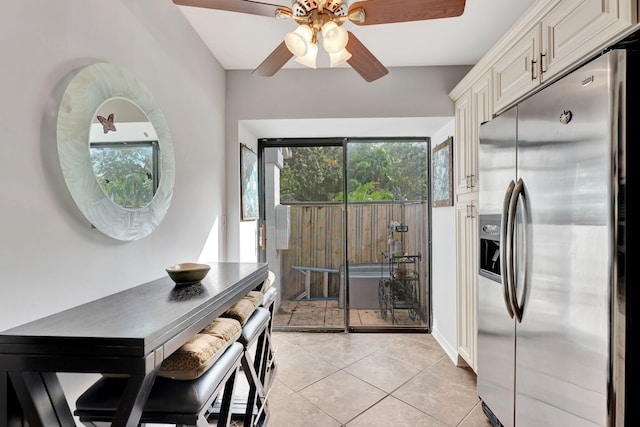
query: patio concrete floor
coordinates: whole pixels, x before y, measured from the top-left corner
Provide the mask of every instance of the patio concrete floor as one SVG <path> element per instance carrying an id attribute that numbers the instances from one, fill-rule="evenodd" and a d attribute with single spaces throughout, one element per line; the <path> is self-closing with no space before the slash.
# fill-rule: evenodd
<path id="1" fill-rule="evenodd" d="M 274 316 L 274 327 L 293 328 L 297 327 L 304 328 L 315 327 L 322 328 L 326 327 L 337 328 L 344 327 L 345 316 L 344 309 L 339 307 L 339 302 L 335 299 L 304 299 L 300 300 L 284 300 Z M 350 314 L 350 326 L 356 327 L 361 326 L 401 327 L 406 326 L 426 326 L 419 316 L 412 320 L 408 309 L 394 309 L 394 322 L 389 309 L 386 313 L 386 319 L 382 319 L 380 309 L 351 309 Z"/>

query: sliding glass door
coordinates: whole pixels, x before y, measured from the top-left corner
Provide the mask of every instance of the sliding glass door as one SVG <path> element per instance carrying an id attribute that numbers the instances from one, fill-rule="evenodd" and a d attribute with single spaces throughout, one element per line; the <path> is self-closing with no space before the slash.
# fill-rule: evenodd
<path id="1" fill-rule="evenodd" d="M 426 328 L 428 323 L 428 235 L 429 231 L 428 176 L 428 141 L 421 139 L 351 139 L 346 141 L 345 149 L 346 157 L 346 258 L 348 281 L 348 323 L 351 330 Z"/>
<path id="2" fill-rule="evenodd" d="M 270 144 L 263 140 L 265 196 L 265 220 L 266 246 L 264 256 L 277 277 L 280 288 L 280 303 L 274 319 L 274 327 L 278 329 L 311 330 L 345 330 L 344 291 L 342 271 L 344 256 L 344 210 L 342 201 L 338 199 L 344 187 L 343 149 L 341 141 L 278 140 Z"/>
<path id="3" fill-rule="evenodd" d="M 280 303 L 274 319 L 274 328 L 282 330 L 373 330 L 428 328 L 429 310 L 429 263 L 428 142 L 425 138 L 377 139 L 336 138 L 332 139 L 283 139 L 259 141 L 259 156 L 261 160 L 261 259 L 267 261 L 276 275 L 280 291 Z"/>

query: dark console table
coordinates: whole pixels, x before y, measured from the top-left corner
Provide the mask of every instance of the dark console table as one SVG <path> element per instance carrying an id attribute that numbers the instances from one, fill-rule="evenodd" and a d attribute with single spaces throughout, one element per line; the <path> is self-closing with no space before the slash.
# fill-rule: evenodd
<path id="1" fill-rule="evenodd" d="M 0 332 L 0 427 L 28 426 L 76 426 L 71 410 L 58 380 L 57 372 L 129 374 L 128 384 L 112 426 L 137 426 L 143 407 L 162 361 L 247 293 L 261 284 L 267 277 L 268 265 L 264 263 L 212 263 L 210 271 L 202 283 L 179 287 L 167 276 L 14 328 Z"/>

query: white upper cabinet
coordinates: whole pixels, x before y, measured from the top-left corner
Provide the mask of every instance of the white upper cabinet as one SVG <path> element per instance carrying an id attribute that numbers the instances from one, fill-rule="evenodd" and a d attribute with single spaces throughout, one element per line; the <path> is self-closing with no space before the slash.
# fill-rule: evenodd
<path id="1" fill-rule="evenodd" d="M 540 50 L 540 35 L 539 26 L 535 26 L 520 39 L 493 65 L 494 95 L 494 102 L 497 112 L 510 104 L 521 95 L 528 92 L 539 85 L 539 74 L 538 58 Z"/>
<path id="2" fill-rule="evenodd" d="M 599 50 L 605 48 L 610 41 L 621 31 L 631 26 L 635 21 L 632 17 L 632 9 L 629 1 L 617 0 L 562 0 L 542 19 L 541 24 L 541 68 L 540 78 L 543 82 L 556 76 L 577 63 L 595 49 Z"/>
<path id="3" fill-rule="evenodd" d="M 456 128 L 453 153 L 454 157 L 454 176 L 455 194 L 466 193 L 472 191 L 473 180 L 471 176 L 475 173 L 472 166 L 469 162 L 469 151 L 472 146 L 472 136 L 473 130 L 471 117 L 472 113 L 471 108 L 471 90 L 468 90 L 455 104 L 455 118 Z"/>
<path id="4" fill-rule="evenodd" d="M 478 191 L 478 150 L 479 138 L 478 129 L 480 124 L 492 117 L 493 108 L 491 72 L 487 72 L 455 103 L 456 127 L 456 135 L 454 151 L 454 163 L 456 194 L 472 193 Z"/>
<path id="5" fill-rule="evenodd" d="M 548 12 L 525 33 L 493 64 L 494 78 L 494 99 L 496 112 L 502 111 L 521 98 L 532 92 L 540 85 L 551 81 L 586 59 L 607 47 L 621 33 L 632 26 L 636 21 L 636 4 L 627 0 L 563 0 L 554 2 Z"/>

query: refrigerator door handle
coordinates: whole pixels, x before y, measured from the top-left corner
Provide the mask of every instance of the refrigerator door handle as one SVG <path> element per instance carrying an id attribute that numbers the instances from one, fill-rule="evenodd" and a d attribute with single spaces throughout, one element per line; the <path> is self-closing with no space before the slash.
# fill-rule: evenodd
<path id="1" fill-rule="evenodd" d="M 504 302 L 508 313 L 512 319 L 514 316 L 514 311 L 511 304 L 511 299 L 509 295 L 509 280 L 511 272 L 509 268 L 509 264 L 508 260 L 511 253 L 511 249 L 508 245 L 509 239 L 507 235 L 508 230 L 509 206 L 512 194 L 515 186 L 515 181 L 511 180 L 505 192 L 502 209 L 502 215 L 500 235 L 500 257 L 501 261 L 500 265 L 502 281 L 503 293 Z"/>
<path id="2" fill-rule="evenodd" d="M 522 320 L 524 304 L 526 299 L 526 229 L 527 205 L 524 190 L 524 183 L 520 177 L 515 185 L 510 198 L 507 231 L 507 244 L 509 251 L 509 255 L 507 259 L 507 270 L 509 274 L 509 281 L 508 286 L 511 305 L 516 319 L 521 323 Z M 523 278 L 523 284 L 522 301 L 518 301 L 516 286 L 517 277 L 515 272 L 516 266 L 516 257 L 523 261 L 519 267 Z M 522 200 L 521 208 L 523 223 L 523 232 L 520 239 L 516 239 L 517 208 L 520 200 Z M 514 244 L 518 244 L 517 249 Z"/>

